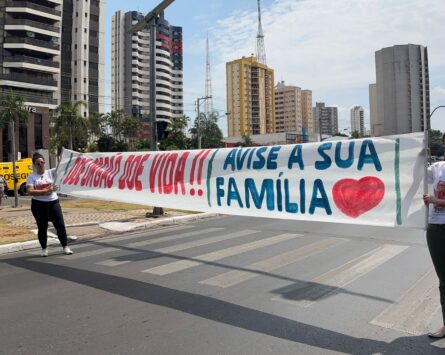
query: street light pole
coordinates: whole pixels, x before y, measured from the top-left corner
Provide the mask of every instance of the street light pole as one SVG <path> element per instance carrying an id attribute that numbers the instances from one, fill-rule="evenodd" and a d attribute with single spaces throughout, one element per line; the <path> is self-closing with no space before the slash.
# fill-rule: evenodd
<path id="1" fill-rule="evenodd" d="M 201 145 L 202 139 L 201 140 L 200 122 L 200 101 L 204 101 L 210 98 L 212 98 L 212 96 L 207 96 L 199 98 L 198 98 L 196 102 L 197 108 L 197 141 L 198 149 L 201 149 Z"/>
<path id="2" fill-rule="evenodd" d="M 14 199 L 14 207 L 17 208 L 18 206 L 18 196 L 17 183 L 18 179 L 17 179 L 16 158 L 16 154 L 15 131 L 15 121 L 14 117 L 11 121 L 11 147 L 10 151 L 12 152 L 13 176 Z"/>

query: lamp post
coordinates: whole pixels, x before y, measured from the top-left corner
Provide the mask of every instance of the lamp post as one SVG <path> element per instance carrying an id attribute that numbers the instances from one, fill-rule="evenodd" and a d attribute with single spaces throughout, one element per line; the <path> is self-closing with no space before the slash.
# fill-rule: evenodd
<path id="1" fill-rule="evenodd" d="M 204 96 L 206 97 L 197 98 L 196 102 L 197 110 L 197 133 L 198 147 L 196 148 L 201 149 L 201 141 L 200 122 L 200 101 L 204 101 L 210 98 L 212 98 L 212 96 Z"/>
<path id="2" fill-rule="evenodd" d="M 150 32 L 150 115 L 151 131 L 150 148 L 153 152 L 158 150 L 158 141 L 156 117 L 156 70 L 155 66 L 156 62 L 155 54 L 156 48 L 156 32 L 158 20 L 161 13 L 175 0 L 164 0 L 160 3 L 145 16 L 143 20 L 134 25 L 129 31 L 133 33 L 143 30 L 148 25 Z M 152 215 L 157 217 L 164 214 L 162 207 L 153 207 L 153 211 Z"/>

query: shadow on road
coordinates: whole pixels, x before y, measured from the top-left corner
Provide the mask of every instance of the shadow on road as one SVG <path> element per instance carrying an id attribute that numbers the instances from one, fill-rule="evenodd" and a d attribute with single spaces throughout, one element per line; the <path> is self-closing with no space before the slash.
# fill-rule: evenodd
<path id="1" fill-rule="evenodd" d="M 350 354 L 443 354 L 443 349 L 431 347 L 430 343 L 426 337 L 411 336 L 401 337 L 389 343 L 382 341 L 360 338 L 310 325 L 294 320 L 271 314 L 207 296 L 190 293 L 132 279 L 60 265 L 37 261 L 37 257 L 19 257 L 19 258 L 4 260 L 8 264 L 31 271 L 58 278 L 131 299 L 176 310 L 216 322 L 274 337 L 329 350 Z"/>

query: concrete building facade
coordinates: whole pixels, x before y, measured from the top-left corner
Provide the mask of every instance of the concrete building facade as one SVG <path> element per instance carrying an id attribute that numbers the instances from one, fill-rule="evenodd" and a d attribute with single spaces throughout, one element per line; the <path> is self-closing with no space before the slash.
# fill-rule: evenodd
<path id="1" fill-rule="evenodd" d="M 84 117 L 88 117 L 91 112 L 104 112 L 104 85 L 105 41 L 105 0 L 63 0 L 62 41 L 61 64 L 61 104 L 69 104 L 79 100 L 85 102 L 79 113 Z"/>
<path id="2" fill-rule="evenodd" d="M 272 133 L 275 133 L 276 128 L 275 117 L 275 102 L 274 71 L 263 64 L 257 62 L 256 57 L 246 57 L 226 63 L 227 103 L 228 121 L 228 137 L 237 136 Z"/>
<path id="3" fill-rule="evenodd" d="M 319 103 L 317 102 L 315 107 L 313 107 L 313 115 L 316 128 L 316 132 L 320 135 L 320 138 L 323 138 L 323 135 L 331 136 L 338 133 L 338 107 L 329 107 L 325 106 L 325 103 L 321 102 Z"/>
<path id="4" fill-rule="evenodd" d="M 423 131 L 430 113 L 429 77 L 427 48 L 421 45 L 407 44 L 409 45 L 397 45 L 379 50 L 375 53 L 376 75 L 375 93 L 370 91 L 370 98 L 376 102 L 370 102 L 371 112 L 371 129 L 374 135 L 389 135 Z"/>
<path id="5" fill-rule="evenodd" d="M 60 71 L 62 6 L 62 0 L 49 0 L 45 1 L 31 0 L 25 2 L 5 0 L 0 0 L 0 93 L 14 92 L 24 98 L 25 106 L 29 112 L 28 122 L 26 126 L 21 126 L 16 129 L 16 151 L 22 158 L 30 156 L 33 150 L 48 148 L 49 144 L 49 115 L 51 110 L 57 107 L 60 97 Z M 12 161 L 9 129 L 6 125 L 1 131 L 0 138 L 0 161 Z"/>
<path id="6" fill-rule="evenodd" d="M 303 127 L 305 127 L 310 134 L 315 133 L 317 133 L 316 132 L 313 113 L 312 106 L 312 91 L 306 89 L 301 91 L 301 101 L 302 105 L 301 107 Z"/>
<path id="7" fill-rule="evenodd" d="M 282 81 L 275 86 L 275 109 L 276 131 L 277 133 L 284 132 L 303 132 L 303 134 L 312 133 L 314 132 L 312 113 L 312 92 L 309 90 L 302 90 L 299 87 L 286 85 L 284 81 Z"/>
<path id="8" fill-rule="evenodd" d="M 365 135 L 364 115 L 364 111 L 363 107 L 359 106 L 354 106 L 350 111 L 350 115 L 351 133 L 354 132 L 358 132 L 361 138 Z"/>
<path id="9" fill-rule="evenodd" d="M 148 119 L 150 114 L 150 95 L 156 95 L 156 119 L 159 138 L 162 138 L 164 132 L 171 119 L 183 115 L 183 71 L 182 48 L 182 28 L 170 25 L 162 15 L 158 22 L 156 38 L 155 66 L 156 74 L 156 93 L 150 93 L 150 32 L 148 27 L 136 33 L 131 33 L 130 29 L 144 18 L 144 14 L 134 11 L 127 12 L 117 11 L 112 18 L 112 46 L 111 51 L 112 71 L 111 75 L 112 83 L 112 110 L 122 109 L 128 114 L 140 119 Z M 144 135 L 148 134 L 147 128 L 148 124 L 145 124 L 146 131 Z"/>

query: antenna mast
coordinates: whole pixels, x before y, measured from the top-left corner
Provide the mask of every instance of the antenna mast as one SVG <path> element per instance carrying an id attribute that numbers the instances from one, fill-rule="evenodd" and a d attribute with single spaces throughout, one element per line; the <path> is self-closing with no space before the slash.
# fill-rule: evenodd
<path id="1" fill-rule="evenodd" d="M 261 17 L 261 15 L 260 0 L 257 0 L 258 8 L 258 31 L 256 39 L 256 53 L 257 61 L 262 64 L 266 65 L 266 55 L 264 43 L 264 36 L 262 28 Z"/>
<path id="2" fill-rule="evenodd" d="M 210 55 L 209 50 L 209 45 L 208 34 L 207 32 L 206 49 L 206 69 L 205 90 L 205 97 L 209 97 L 208 98 L 205 102 L 204 112 L 207 118 L 213 111 L 212 87 L 211 78 Z"/>

